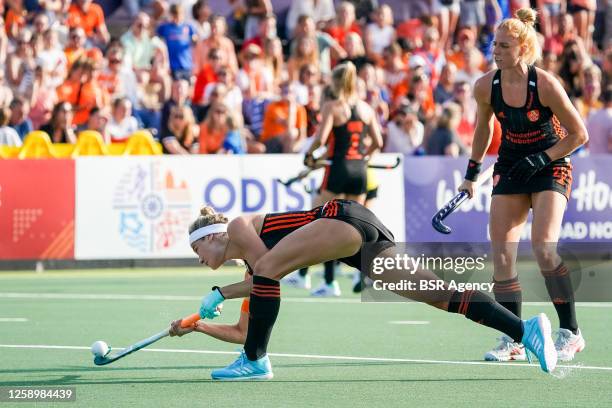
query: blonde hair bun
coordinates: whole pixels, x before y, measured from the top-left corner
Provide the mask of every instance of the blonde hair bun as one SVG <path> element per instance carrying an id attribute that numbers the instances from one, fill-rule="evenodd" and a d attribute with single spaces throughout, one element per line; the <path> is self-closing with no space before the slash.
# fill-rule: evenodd
<path id="1" fill-rule="evenodd" d="M 213 207 L 209 206 L 205 206 L 200 209 L 200 215 L 201 215 L 205 217 L 211 215 L 215 215 L 216 213 Z"/>
<path id="2" fill-rule="evenodd" d="M 536 22 L 537 14 L 537 13 L 534 9 L 530 8 L 522 8 L 518 10 L 517 10 L 515 14 L 515 17 L 525 24 L 529 26 L 534 27 Z"/>

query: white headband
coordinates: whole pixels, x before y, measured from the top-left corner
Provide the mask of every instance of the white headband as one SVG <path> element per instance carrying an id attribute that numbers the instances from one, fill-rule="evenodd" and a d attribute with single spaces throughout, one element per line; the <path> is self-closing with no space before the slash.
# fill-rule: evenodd
<path id="1" fill-rule="evenodd" d="M 189 235 L 190 245 L 192 245 L 196 241 L 207 236 L 215 233 L 226 232 L 227 230 L 227 224 L 212 224 L 207 226 L 199 228 L 195 230 Z"/>

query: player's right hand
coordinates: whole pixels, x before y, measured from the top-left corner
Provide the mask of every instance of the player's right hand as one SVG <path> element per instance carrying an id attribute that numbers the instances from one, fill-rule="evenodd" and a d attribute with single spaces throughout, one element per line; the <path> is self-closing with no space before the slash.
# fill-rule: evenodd
<path id="1" fill-rule="evenodd" d="M 303 163 L 306 167 L 313 168 L 315 167 L 315 161 L 313 156 L 312 153 L 307 153 L 304 157 Z"/>
<path id="2" fill-rule="evenodd" d="M 182 319 L 178 319 L 173 321 L 170 326 L 169 335 L 172 337 L 176 336 L 180 337 L 186 334 L 191 333 L 194 329 L 194 327 L 182 328 L 181 325 Z"/>
<path id="3" fill-rule="evenodd" d="M 474 182 L 469 180 L 464 179 L 462 183 L 458 188 L 459 192 L 463 191 L 467 192 L 470 198 L 472 198 L 474 194 Z"/>

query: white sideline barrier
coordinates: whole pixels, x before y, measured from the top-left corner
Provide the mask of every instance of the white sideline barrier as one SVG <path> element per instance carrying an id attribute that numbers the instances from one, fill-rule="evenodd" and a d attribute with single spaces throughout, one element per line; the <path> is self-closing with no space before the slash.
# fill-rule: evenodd
<path id="1" fill-rule="evenodd" d="M 187 228 L 204 204 L 212 205 L 231 219 L 243 213 L 260 213 L 304 210 L 310 208 L 311 198 L 299 181 L 288 188 L 275 181 L 276 178 L 287 179 L 295 175 L 303 168 L 301 155 L 269 155 L 209 156 L 78 157 L 76 162 L 75 259 L 178 258 L 195 256 L 189 246 Z M 405 233 L 403 167 L 390 170 L 376 170 L 380 183 L 378 199 L 373 210 L 395 235 L 397 241 L 403 241 Z M 303 182 L 314 190 L 320 183 L 324 170 L 316 170 Z M 372 160 L 376 163 L 393 164 L 397 155 L 381 153 Z"/>

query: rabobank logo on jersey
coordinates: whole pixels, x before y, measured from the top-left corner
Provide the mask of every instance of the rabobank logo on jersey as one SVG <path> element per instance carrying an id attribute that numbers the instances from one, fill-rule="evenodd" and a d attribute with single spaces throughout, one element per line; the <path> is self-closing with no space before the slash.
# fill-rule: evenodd
<path id="1" fill-rule="evenodd" d="M 114 210 L 118 216 L 116 227 L 121 237 L 127 245 L 144 253 L 152 253 L 161 252 L 172 247 L 185 235 L 192 217 L 191 210 L 191 195 L 186 181 L 177 178 L 172 170 L 160 161 L 134 164 L 120 178 L 115 188 L 112 201 Z"/>

